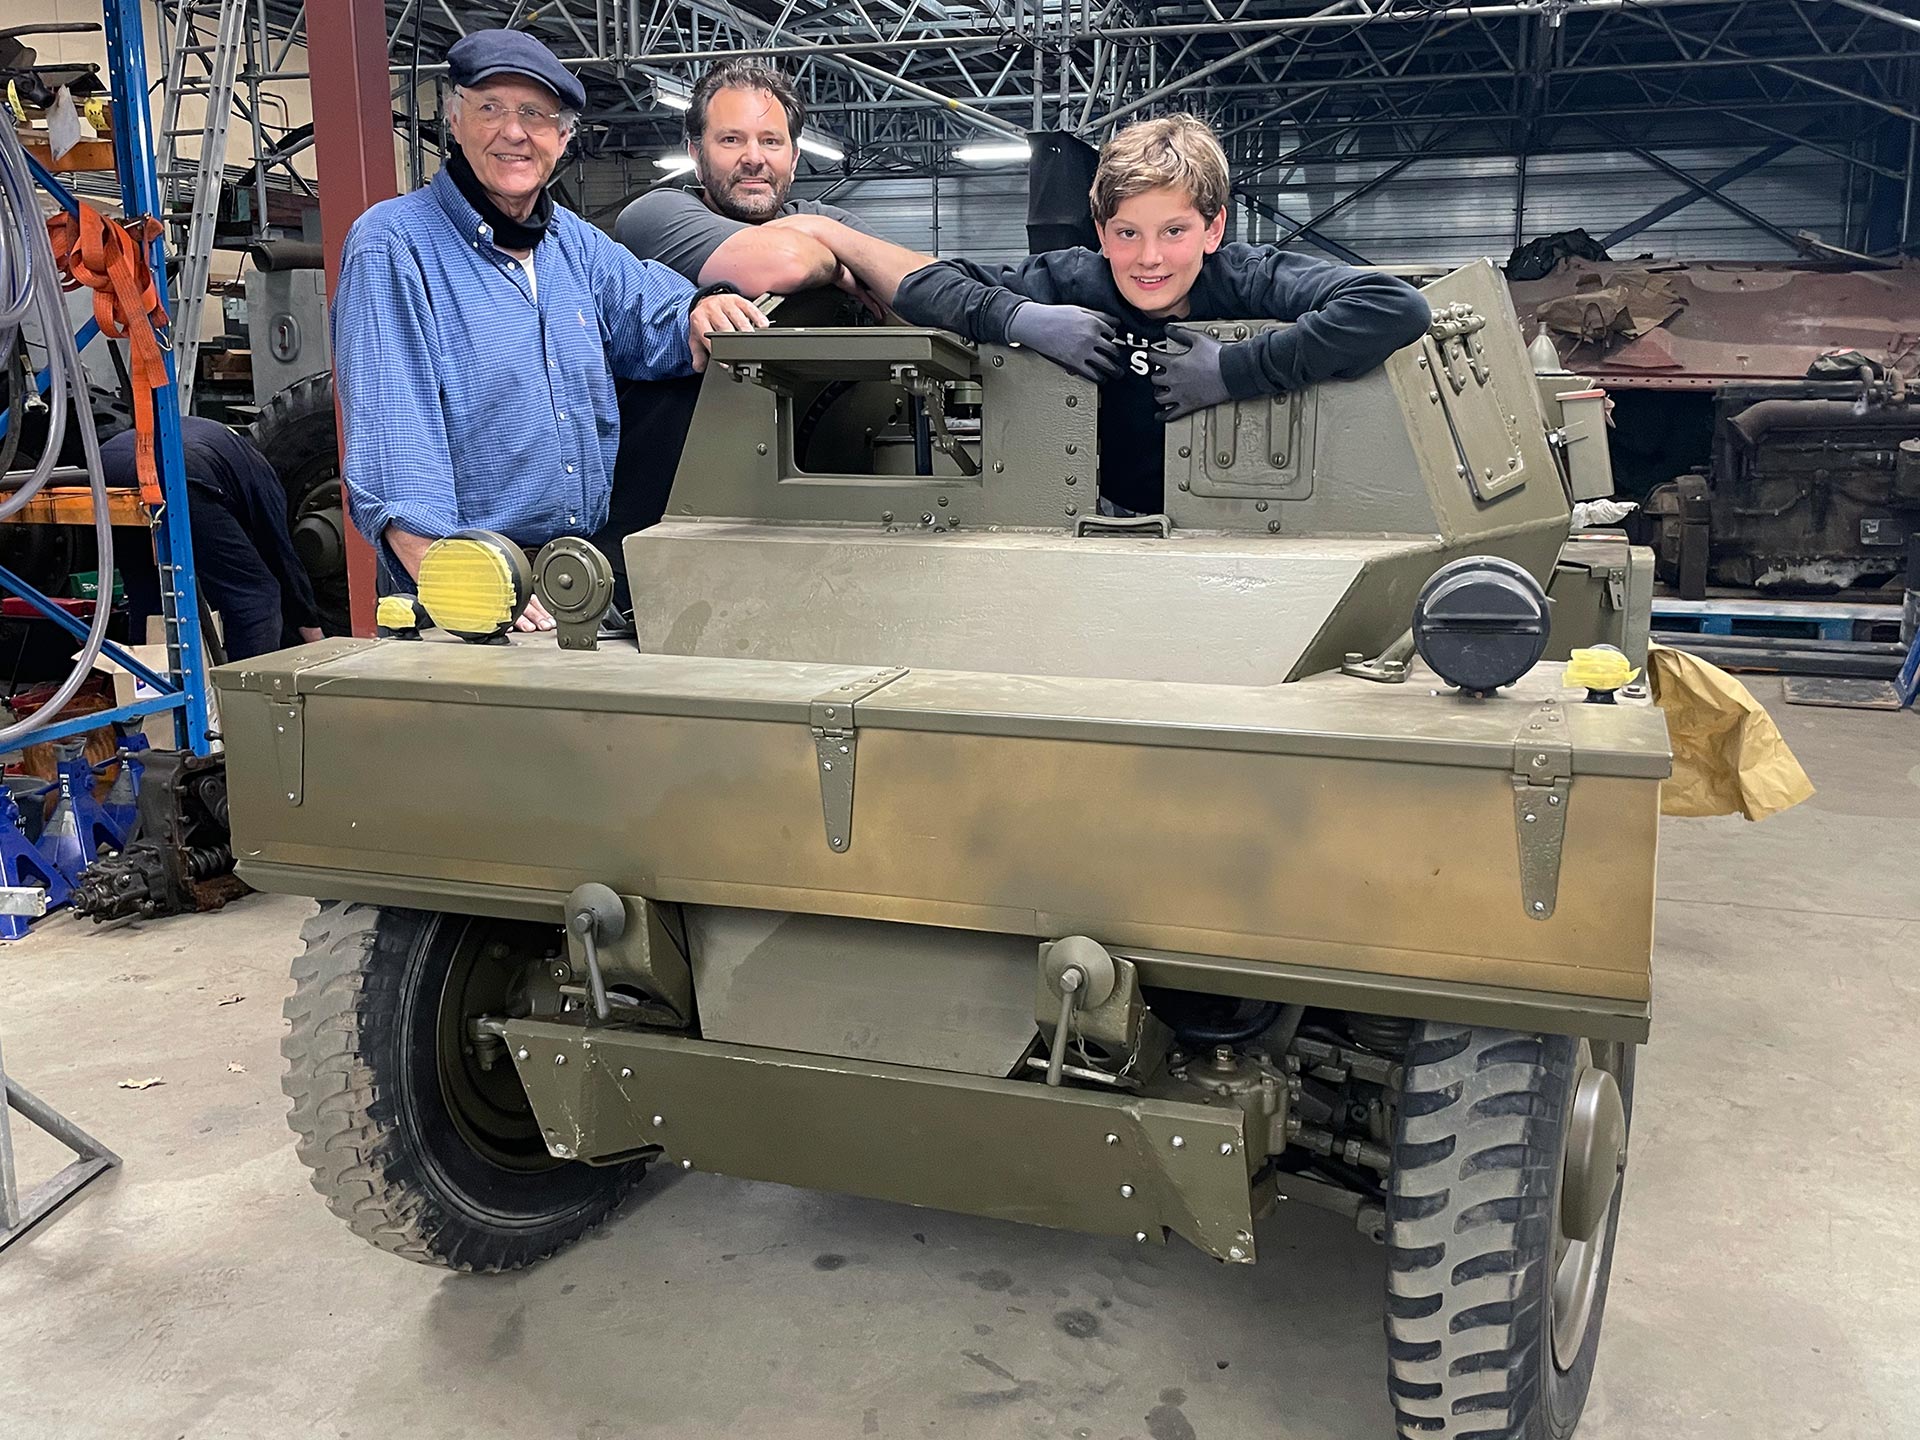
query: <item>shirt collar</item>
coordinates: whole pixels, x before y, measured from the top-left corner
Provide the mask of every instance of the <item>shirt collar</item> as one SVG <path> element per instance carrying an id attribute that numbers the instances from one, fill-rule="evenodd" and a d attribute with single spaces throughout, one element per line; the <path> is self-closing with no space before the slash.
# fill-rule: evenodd
<path id="1" fill-rule="evenodd" d="M 435 174 L 429 184 L 429 189 L 461 238 L 469 243 L 493 245 L 493 232 L 443 168 Z"/>

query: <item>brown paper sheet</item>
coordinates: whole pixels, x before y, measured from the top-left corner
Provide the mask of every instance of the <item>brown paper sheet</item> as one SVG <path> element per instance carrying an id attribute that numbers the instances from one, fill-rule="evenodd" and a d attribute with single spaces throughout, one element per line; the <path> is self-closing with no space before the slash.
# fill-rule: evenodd
<path id="1" fill-rule="evenodd" d="M 1622 339 L 1631 340 L 1645 335 L 1670 321 L 1686 304 L 1667 279 L 1652 272 L 1616 270 L 1609 284 L 1600 287 L 1597 276 L 1585 277 L 1595 283 L 1573 293 L 1541 303 L 1536 310 L 1536 320 L 1551 330 L 1578 338 L 1582 343 L 1603 347 Z"/>
<path id="2" fill-rule="evenodd" d="M 1813 785 L 1768 714 L 1740 680 L 1717 667 L 1681 650 L 1655 644 L 1649 648 L 1648 669 L 1653 698 L 1666 714 L 1673 753 L 1673 775 L 1662 785 L 1661 806 L 1664 815 L 1707 816 L 1738 813 L 1757 821 L 1801 803 L 1815 792 Z"/>

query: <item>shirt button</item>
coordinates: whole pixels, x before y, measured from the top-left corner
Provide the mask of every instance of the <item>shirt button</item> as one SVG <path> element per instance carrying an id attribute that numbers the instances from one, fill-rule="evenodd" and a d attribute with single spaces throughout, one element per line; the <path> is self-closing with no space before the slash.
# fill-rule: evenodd
<path id="1" fill-rule="evenodd" d="M 566 473 L 571 474 L 575 473 L 575 466 L 570 463 L 565 466 Z"/>
<path id="2" fill-rule="evenodd" d="M 567 518 L 567 523 L 570 525 L 577 523 L 576 515 L 569 514 Z"/>
<path id="3" fill-rule="evenodd" d="M 558 419 L 563 421 L 567 419 L 567 413 L 563 411 L 558 413 Z"/>

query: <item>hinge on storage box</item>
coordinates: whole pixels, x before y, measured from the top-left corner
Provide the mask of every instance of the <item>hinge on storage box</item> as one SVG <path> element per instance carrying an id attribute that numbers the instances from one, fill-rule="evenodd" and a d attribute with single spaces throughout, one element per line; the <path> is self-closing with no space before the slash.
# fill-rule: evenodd
<path id="1" fill-rule="evenodd" d="M 276 677 L 269 703 L 269 718 L 274 728 L 273 747 L 281 790 L 289 804 L 299 806 L 303 797 L 304 757 L 303 697 L 293 692 L 293 676 Z"/>
<path id="2" fill-rule="evenodd" d="M 830 848 L 841 854 L 851 848 L 855 764 L 857 753 L 855 704 L 907 673 L 905 667 L 882 671 L 840 686 L 813 700 L 810 706 L 810 729 L 816 745 L 826 835 Z"/>
<path id="3" fill-rule="evenodd" d="M 1554 914 L 1571 783 L 1571 747 L 1566 738 L 1566 722 L 1558 702 L 1549 701 L 1533 712 L 1515 744 L 1512 778 L 1522 904 L 1529 918 L 1544 920 Z"/>

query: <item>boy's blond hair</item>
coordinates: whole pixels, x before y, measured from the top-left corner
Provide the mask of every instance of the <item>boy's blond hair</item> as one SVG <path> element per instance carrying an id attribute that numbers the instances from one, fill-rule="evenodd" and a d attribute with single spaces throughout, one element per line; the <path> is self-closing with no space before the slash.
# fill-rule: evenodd
<path id="1" fill-rule="evenodd" d="M 1092 216 L 1096 223 L 1106 225 L 1123 201 L 1163 186 L 1187 193 L 1202 218 L 1209 223 L 1225 209 L 1229 195 L 1229 165 L 1218 138 L 1205 122 L 1190 114 L 1180 113 L 1138 122 L 1123 129 L 1102 148 L 1090 193 Z"/>

